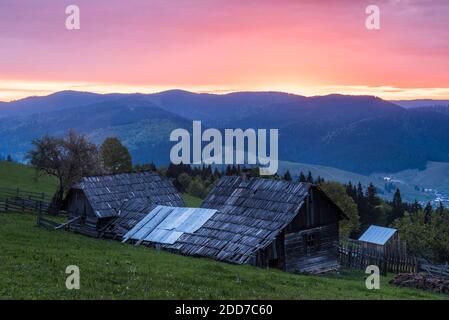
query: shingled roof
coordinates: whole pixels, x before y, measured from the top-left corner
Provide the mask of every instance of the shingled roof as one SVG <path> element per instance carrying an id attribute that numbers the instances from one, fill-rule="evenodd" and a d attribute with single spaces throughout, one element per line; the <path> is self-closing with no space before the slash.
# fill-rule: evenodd
<path id="1" fill-rule="evenodd" d="M 128 212 L 139 213 L 132 208 L 133 205 L 139 207 L 147 213 L 147 208 L 157 204 L 175 206 L 183 206 L 184 204 L 180 194 L 169 180 L 156 172 L 150 171 L 145 172 L 129 173 L 89 177 L 85 177 L 80 183 L 73 187 L 73 189 L 78 189 L 83 191 L 98 218 L 121 216 L 122 210 L 128 208 Z"/>
<path id="2" fill-rule="evenodd" d="M 203 202 L 202 208 L 214 209 L 219 210 L 200 228 L 192 234 L 185 233 L 173 244 L 165 247 L 179 251 L 184 254 L 210 257 L 219 260 L 240 264 L 249 262 L 254 256 L 255 252 L 268 246 L 276 237 L 294 218 L 303 204 L 312 186 L 306 183 L 299 183 L 259 178 L 245 179 L 241 177 L 230 177 L 226 176 L 221 179 Z"/>

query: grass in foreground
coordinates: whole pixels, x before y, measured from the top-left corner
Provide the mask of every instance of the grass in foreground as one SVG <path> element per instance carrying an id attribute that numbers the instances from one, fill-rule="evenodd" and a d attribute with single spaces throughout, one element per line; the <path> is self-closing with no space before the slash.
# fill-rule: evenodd
<path id="1" fill-rule="evenodd" d="M 187 257 L 111 241 L 94 239 L 64 231 L 49 231 L 35 227 L 35 216 L 24 214 L 7 213 L 0 215 L 0 298 L 5 299 L 440 299 L 444 296 L 411 289 L 399 288 L 387 284 L 389 278 L 382 278 L 381 289 L 376 291 L 370 291 L 365 288 L 363 273 L 346 271 L 339 275 L 323 277 L 295 275 L 276 270 L 266 270 L 248 266 L 236 266 L 205 259 Z M 78 265 L 81 273 L 81 290 L 67 290 L 65 286 L 65 270 L 68 265 Z"/>

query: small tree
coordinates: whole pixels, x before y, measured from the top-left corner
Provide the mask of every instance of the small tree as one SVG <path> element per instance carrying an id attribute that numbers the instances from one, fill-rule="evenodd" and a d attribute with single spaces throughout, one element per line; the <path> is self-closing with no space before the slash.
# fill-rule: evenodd
<path id="1" fill-rule="evenodd" d="M 187 192 L 192 195 L 200 198 L 204 198 L 207 194 L 207 191 L 204 185 L 199 177 L 195 177 L 190 183 L 188 187 Z"/>
<path id="2" fill-rule="evenodd" d="M 106 172 L 112 174 L 131 172 L 132 168 L 132 163 L 131 156 L 127 148 L 122 144 L 118 138 L 114 137 L 106 138 L 100 148 L 100 156 L 103 167 Z"/>
<path id="3" fill-rule="evenodd" d="M 399 189 L 396 189 L 396 191 L 394 195 L 393 200 L 391 204 L 392 207 L 391 212 L 388 218 L 388 224 L 394 223 L 393 222 L 397 219 L 401 219 L 404 215 L 404 203 L 403 205 L 401 194 Z"/>
<path id="4" fill-rule="evenodd" d="M 339 183 L 335 182 L 323 182 L 320 187 L 328 196 L 333 201 L 340 207 L 344 213 L 348 216 L 349 220 L 345 220 L 341 221 L 340 226 L 340 237 L 346 238 L 353 234 L 358 232 L 360 227 L 358 211 L 357 210 L 357 206 L 352 198 L 347 194 L 344 186 Z"/>
<path id="5" fill-rule="evenodd" d="M 306 182 L 310 183 L 314 183 L 313 177 L 311 171 L 309 171 L 307 176 L 306 178 Z"/>
<path id="6" fill-rule="evenodd" d="M 64 194 L 70 186 L 80 181 L 83 176 L 98 174 L 100 171 L 98 157 L 98 151 L 96 145 L 90 142 L 83 136 L 78 134 L 73 131 L 69 131 L 68 135 L 63 138 L 53 137 L 47 135 L 41 138 L 31 141 L 35 148 L 28 152 L 27 157 L 32 165 L 39 171 L 56 177 L 59 183 L 58 188 L 52 200 L 51 206 L 51 210 L 57 211 L 61 206 Z"/>
<path id="7" fill-rule="evenodd" d="M 190 176 L 186 173 L 182 173 L 178 176 L 177 180 L 179 183 L 182 189 L 182 191 L 186 191 L 190 184 L 192 180 Z"/>
<path id="8" fill-rule="evenodd" d="M 290 173 L 288 169 L 284 174 L 283 179 L 287 181 L 292 181 L 292 178 Z"/>

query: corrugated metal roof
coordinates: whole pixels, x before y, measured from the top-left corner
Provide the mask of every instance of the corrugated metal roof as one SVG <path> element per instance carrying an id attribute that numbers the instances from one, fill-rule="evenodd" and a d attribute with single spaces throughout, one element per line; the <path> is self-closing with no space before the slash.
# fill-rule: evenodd
<path id="1" fill-rule="evenodd" d="M 124 242 L 130 239 L 141 241 L 158 243 L 163 244 L 173 244 L 185 233 L 192 233 L 197 230 L 218 211 L 213 209 L 193 208 L 189 208 L 162 206 L 157 206 L 152 210 L 128 232 L 124 235 L 123 242 Z"/>
<path id="2" fill-rule="evenodd" d="M 395 234 L 397 230 L 396 229 L 371 225 L 362 235 L 359 239 L 359 241 L 361 241 L 375 244 L 379 245 L 383 245 Z"/>

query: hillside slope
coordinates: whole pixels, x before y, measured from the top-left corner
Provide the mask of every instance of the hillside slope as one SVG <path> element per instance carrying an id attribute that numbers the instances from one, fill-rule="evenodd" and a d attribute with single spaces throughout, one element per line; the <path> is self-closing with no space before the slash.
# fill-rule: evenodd
<path id="1" fill-rule="evenodd" d="M 46 175 L 38 174 L 33 167 L 23 165 L 4 161 L 0 161 L 0 199 L 2 196 L 2 188 L 14 189 L 18 188 L 25 191 L 38 192 L 43 192 L 51 196 L 55 191 L 57 186 L 57 180 L 54 178 Z"/>
<path id="2" fill-rule="evenodd" d="M 411 289 L 398 288 L 387 284 L 388 278 L 382 278 L 380 290 L 366 290 L 364 273 L 345 272 L 341 275 L 321 277 L 289 274 L 278 270 L 269 270 L 248 266 L 237 266 L 200 258 L 187 257 L 111 241 L 94 239 L 64 231 L 46 231 L 35 226 L 35 217 L 30 215 L 5 213 L 0 216 L 0 299 L 206 299 L 442 299 L 444 296 Z M 66 290 L 65 285 L 66 276 L 65 271 L 68 265 L 77 265 L 80 269 L 80 290 Z"/>

